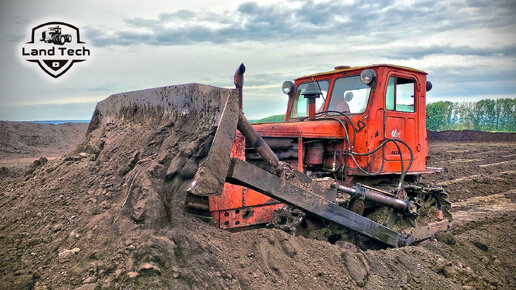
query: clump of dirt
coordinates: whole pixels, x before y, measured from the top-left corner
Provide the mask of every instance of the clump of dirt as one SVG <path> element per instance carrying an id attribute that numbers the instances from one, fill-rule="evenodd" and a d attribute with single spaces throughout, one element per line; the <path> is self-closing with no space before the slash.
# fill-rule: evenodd
<path id="1" fill-rule="evenodd" d="M 440 141 L 463 142 L 473 142 L 477 141 L 486 142 L 494 142 L 499 141 L 508 142 L 512 142 L 516 141 L 516 133 L 493 132 L 489 132 L 472 130 L 456 130 L 436 131 L 432 131 L 428 130 L 427 133 L 428 139 L 431 141 Z"/>
<path id="2" fill-rule="evenodd" d="M 199 165 L 207 155 L 225 99 L 236 96 L 236 91 L 191 84 L 115 95 L 98 104 L 85 140 L 71 153 L 61 158 L 39 163 L 27 176 L 0 176 L 0 205 L 4 210 L 0 212 L 0 273 L 4 278 L 0 283 L 0 288 L 11 289 L 56 289 L 171 288 L 177 289 L 220 288 L 240 289 L 245 288 L 352 288 L 363 287 L 371 289 L 399 287 L 408 288 L 455 288 L 464 285 L 481 288 L 511 288 L 516 285 L 512 257 L 514 246 L 514 212 L 509 212 L 512 223 L 500 222 L 507 213 L 498 212 L 491 225 L 477 221 L 468 222 L 455 231 L 455 244 L 444 238 L 409 247 L 374 251 L 362 251 L 352 244 L 340 241 L 335 244 L 291 235 L 275 229 L 258 229 L 234 233 L 217 229 L 184 213 L 185 194 Z"/>

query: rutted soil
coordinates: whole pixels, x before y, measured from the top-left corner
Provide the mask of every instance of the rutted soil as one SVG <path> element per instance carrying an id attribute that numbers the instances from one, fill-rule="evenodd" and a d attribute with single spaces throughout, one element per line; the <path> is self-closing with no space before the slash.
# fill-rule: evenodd
<path id="1" fill-rule="evenodd" d="M 481 196 L 493 194 L 503 193 L 516 188 L 516 142 L 442 142 L 438 141 L 429 143 L 430 166 L 442 168 L 442 172 L 437 174 L 424 176 L 423 181 L 428 183 L 442 186 L 450 195 L 450 201 L 454 202 L 477 196 Z"/>
<path id="2" fill-rule="evenodd" d="M 103 111 L 99 105 L 85 140 L 71 153 L 35 167 L 31 174 L 0 177 L 0 236 L 0 272 L 3 277 L 0 288 L 70 289 L 121 288 L 155 289 L 160 288 L 197 289 L 201 288 L 258 289 L 283 288 L 305 289 L 380 288 L 457 288 L 461 286 L 479 288 L 515 288 L 515 208 L 514 164 L 508 162 L 516 157 L 494 157 L 515 155 L 516 145 L 512 143 L 430 143 L 430 166 L 443 167 L 446 172 L 424 179 L 436 183 L 449 182 L 446 187 L 454 204 L 452 209 L 456 225 L 450 233 L 442 234 L 436 239 L 405 248 L 362 251 L 347 242 L 330 243 L 291 235 L 275 229 L 258 229 L 234 233 L 218 229 L 184 214 L 184 196 L 197 167 L 206 155 L 214 129 L 213 125 L 224 97 L 231 91 L 195 85 L 191 87 L 169 87 L 157 92 L 153 99 L 173 94 L 195 95 L 200 91 L 215 100 L 198 108 L 177 104 L 180 113 L 149 105 L 143 107 L 123 106 L 116 113 Z M 139 93 L 120 94 L 117 98 L 137 98 Z M 477 161 L 462 162 L 458 159 L 481 159 Z M 467 179 L 476 174 L 483 177 Z"/>

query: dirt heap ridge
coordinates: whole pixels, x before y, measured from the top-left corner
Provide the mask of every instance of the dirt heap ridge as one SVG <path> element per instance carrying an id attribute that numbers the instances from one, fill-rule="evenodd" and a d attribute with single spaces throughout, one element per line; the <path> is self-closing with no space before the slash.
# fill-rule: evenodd
<path id="1" fill-rule="evenodd" d="M 40 124 L 28 122 L 10 122 L 0 121 L 0 157 L 1 159 L 8 158 L 12 155 L 16 155 L 16 157 L 26 156 L 29 157 L 35 157 L 43 153 L 47 155 L 61 155 L 72 150 L 83 140 L 88 124 L 82 123 L 67 123 L 55 125 L 53 124 Z"/>
<path id="2" fill-rule="evenodd" d="M 390 288 L 398 286 L 420 288 L 457 288 L 459 283 L 479 287 L 514 287 L 513 267 L 495 267 L 497 262 L 501 265 L 512 264 L 509 255 L 513 249 L 498 253 L 490 246 L 494 241 L 489 236 L 478 239 L 459 232 L 456 237 L 445 236 L 439 241 L 428 241 L 419 246 L 363 252 L 350 243 L 340 242 L 334 245 L 324 241 L 295 237 L 278 230 L 260 229 L 234 233 L 218 229 L 184 214 L 184 197 L 199 164 L 207 155 L 215 129 L 216 121 L 226 98 L 236 96 L 236 91 L 191 84 L 114 95 L 98 104 L 86 138 L 73 153 L 41 165 L 26 177 L 0 178 L 0 186 L 5 188 L 0 197 L 0 216 L 0 272 L 4 278 L 0 288 L 70 289 L 119 288 L 229 289 L 300 288 Z M 179 101 L 186 98 L 196 99 L 198 106 Z M 511 230 L 502 243 L 508 243 L 515 238 Z"/>
<path id="3" fill-rule="evenodd" d="M 447 130 L 445 131 L 427 131 L 428 139 L 432 141 L 438 141 L 467 142 L 507 142 L 512 142 L 516 141 L 516 133 L 502 132 L 491 132 L 471 130 Z"/>

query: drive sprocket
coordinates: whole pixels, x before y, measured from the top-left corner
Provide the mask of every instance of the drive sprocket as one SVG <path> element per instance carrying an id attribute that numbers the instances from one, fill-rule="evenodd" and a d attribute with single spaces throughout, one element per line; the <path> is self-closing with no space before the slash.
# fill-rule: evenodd
<path id="1" fill-rule="evenodd" d="M 452 222 L 452 216 L 450 212 L 451 204 L 448 199 L 448 195 L 445 190 L 441 187 L 426 186 L 422 184 L 410 184 L 406 185 L 405 189 L 409 198 L 413 200 L 418 207 L 417 214 L 414 218 L 419 223 L 426 224 L 433 221 L 447 219 Z"/>

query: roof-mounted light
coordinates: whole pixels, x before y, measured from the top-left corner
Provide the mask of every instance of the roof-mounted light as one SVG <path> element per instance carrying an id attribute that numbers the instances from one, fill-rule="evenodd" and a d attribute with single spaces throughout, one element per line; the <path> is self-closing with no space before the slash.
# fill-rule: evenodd
<path id="1" fill-rule="evenodd" d="M 282 86 L 282 90 L 285 94 L 289 95 L 293 91 L 294 87 L 294 83 L 291 81 L 285 81 Z"/>
<path id="2" fill-rule="evenodd" d="M 431 90 L 432 88 L 433 87 L 431 82 L 429 81 L 427 81 L 426 84 L 426 90 L 427 92 Z"/>
<path id="3" fill-rule="evenodd" d="M 367 85 L 371 85 L 374 81 L 376 79 L 376 75 L 374 71 L 370 69 L 366 69 L 362 71 L 360 75 L 361 82 Z"/>

